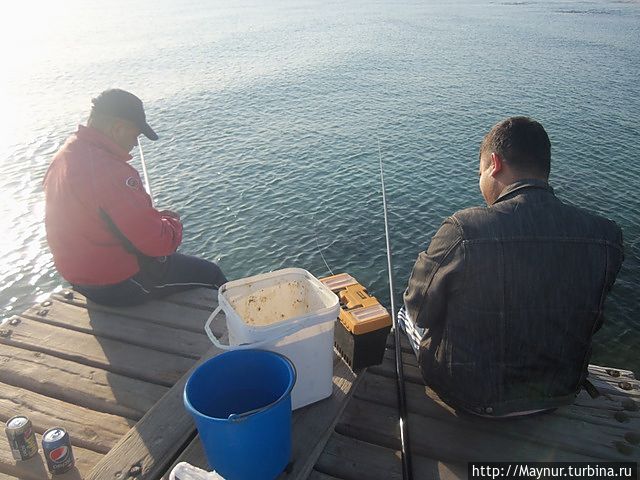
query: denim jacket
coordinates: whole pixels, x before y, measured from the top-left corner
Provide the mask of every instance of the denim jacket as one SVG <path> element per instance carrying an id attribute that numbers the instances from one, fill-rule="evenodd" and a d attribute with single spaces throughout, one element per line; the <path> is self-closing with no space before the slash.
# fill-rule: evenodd
<path id="1" fill-rule="evenodd" d="M 447 403 L 481 414 L 498 416 L 527 410 L 551 408 L 572 403 L 586 378 L 593 334 L 602 326 L 604 300 L 614 282 L 623 260 L 622 232 L 614 222 L 559 201 L 547 183 L 537 180 L 523 180 L 508 186 L 492 206 L 464 209 L 446 219 L 425 252 L 420 253 L 412 271 L 404 299 L 408 314 L 418 327 L 427 328 L 420 342 L 419 363 L 425 380 Z"/>

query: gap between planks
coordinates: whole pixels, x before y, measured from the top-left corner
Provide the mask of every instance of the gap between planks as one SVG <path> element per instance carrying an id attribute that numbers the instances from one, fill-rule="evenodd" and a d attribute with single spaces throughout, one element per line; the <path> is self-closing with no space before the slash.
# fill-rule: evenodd
<path id="1" fill-rule="evenodd" d="M 401 452 L 397 450 L 388 448 L 334 433 L 327 443 L 323 452 L 314 468 L 316 471 L 346 480 L 402 480 L 402 473 Z M 466 477 L 466 463 L 457 464 L 440 462 L 414 453 L 412 456 L 414 477 L 418 479 L 431 479 L 452 480 Z"/>

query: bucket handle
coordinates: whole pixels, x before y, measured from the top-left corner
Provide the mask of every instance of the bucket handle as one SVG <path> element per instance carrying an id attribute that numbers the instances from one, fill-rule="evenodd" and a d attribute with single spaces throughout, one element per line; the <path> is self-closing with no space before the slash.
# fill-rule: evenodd
<path id="1" fill-rule="evenodd" d="M 279 399 L 272 403 L 268 405 L 244 412 L 236 414 L 235 413 L 229 414 L 228 421 L 239 423 L 245 420 L 250 416 L 267 410 L 271 408 L 276 404 L 280 402 L 283 398 L 291 392 L 295 385 L 297 381 L 298 375 L 297 370 L 295 364 L 289 358 L 278 352 L 273 352 L 284 358 L 289 364 L 292 368 L 293 372 L 293 380 L 290 385 L 288 390 Z"/>
<path id="2" fill-rule="evenodd" d="M 287 357 L 282 354 L 277 354 L 286 359 L 292 368 L 293 372 L 293 381 L 290 386 L 288 390 L 276 401 L 268 405 L 244 412 L 236 414 L 235 413 L 229 414 L 228 421 L 239 423 L 245 420 L 250 416 L 267 410 L 271 408 L 280 401 L 287 395 L 291 392 L 295 385 L 297 381 L 298 373 L 295 364 Z"/>
<path id="3" fill-rule="evenodd" d="M 271 408 L 271 404 L 265 406 L 237 414 L 233 413 L 228 416 L 228 421 L 235 422 L 240 422 L 244 420 L 250 416 L 261 412 Z"/>
<path id="4" fill-rule="evenodd" d="M 214 319 L 223 307 L 219 306 L 210 315 L 205 325 L 205 332 L 211 341 L 218 349 L 226 351 L 231 350 L 235 350 L 259 348 L 265 345 L 279 340 L 293 333 L 297 330 L 297 322 L 277 335 L 254 343 L 247 343 L 239 345 L 230 345 L 221 343 L 219 338 L 215 335 L 211 329 L 211 325 Z"/>

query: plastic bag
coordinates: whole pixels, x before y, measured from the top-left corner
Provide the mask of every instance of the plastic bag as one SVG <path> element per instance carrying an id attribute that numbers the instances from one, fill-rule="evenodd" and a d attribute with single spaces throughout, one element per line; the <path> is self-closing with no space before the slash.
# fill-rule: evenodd
<path id="1" fill-rule="evenodd" d="M 222 476 L 218 475 L 215 471 L 209 472 L 193 466 L 186 462 L 181 462 L 176 465 L 171 472 L 169 479 L 172 480 L 225 480 Z"/>

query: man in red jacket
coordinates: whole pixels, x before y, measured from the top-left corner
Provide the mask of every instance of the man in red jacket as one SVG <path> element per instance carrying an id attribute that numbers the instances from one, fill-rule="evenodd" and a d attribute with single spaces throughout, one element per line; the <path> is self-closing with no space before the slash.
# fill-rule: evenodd
<path id="1" fill-rule="evenodd" d="M 151 199 L 144 189 L 139 174 L 128 162 L 132 157 L 129 152 L 138 144 L 137 139 L 141 133 L 151 140 L 159 138 L 148 124 L 141 100 L 130 92 L 111 88 L 92 100 L 92 108 L 86 127 L 81 125 L 56 154 L 45 176 L 46 211 L 45 222 L 48 242 L 58 271 L 78 291 L 97 303 L 120 306 L 137 304 L 191 288 L 200 287 L 217 288 L 227 281 L 217 264 L 199 258 L 175 253 L 181 242 L 183 228 L 178 215 L 170 210 L 158 211 L 152 205 Z"/>

